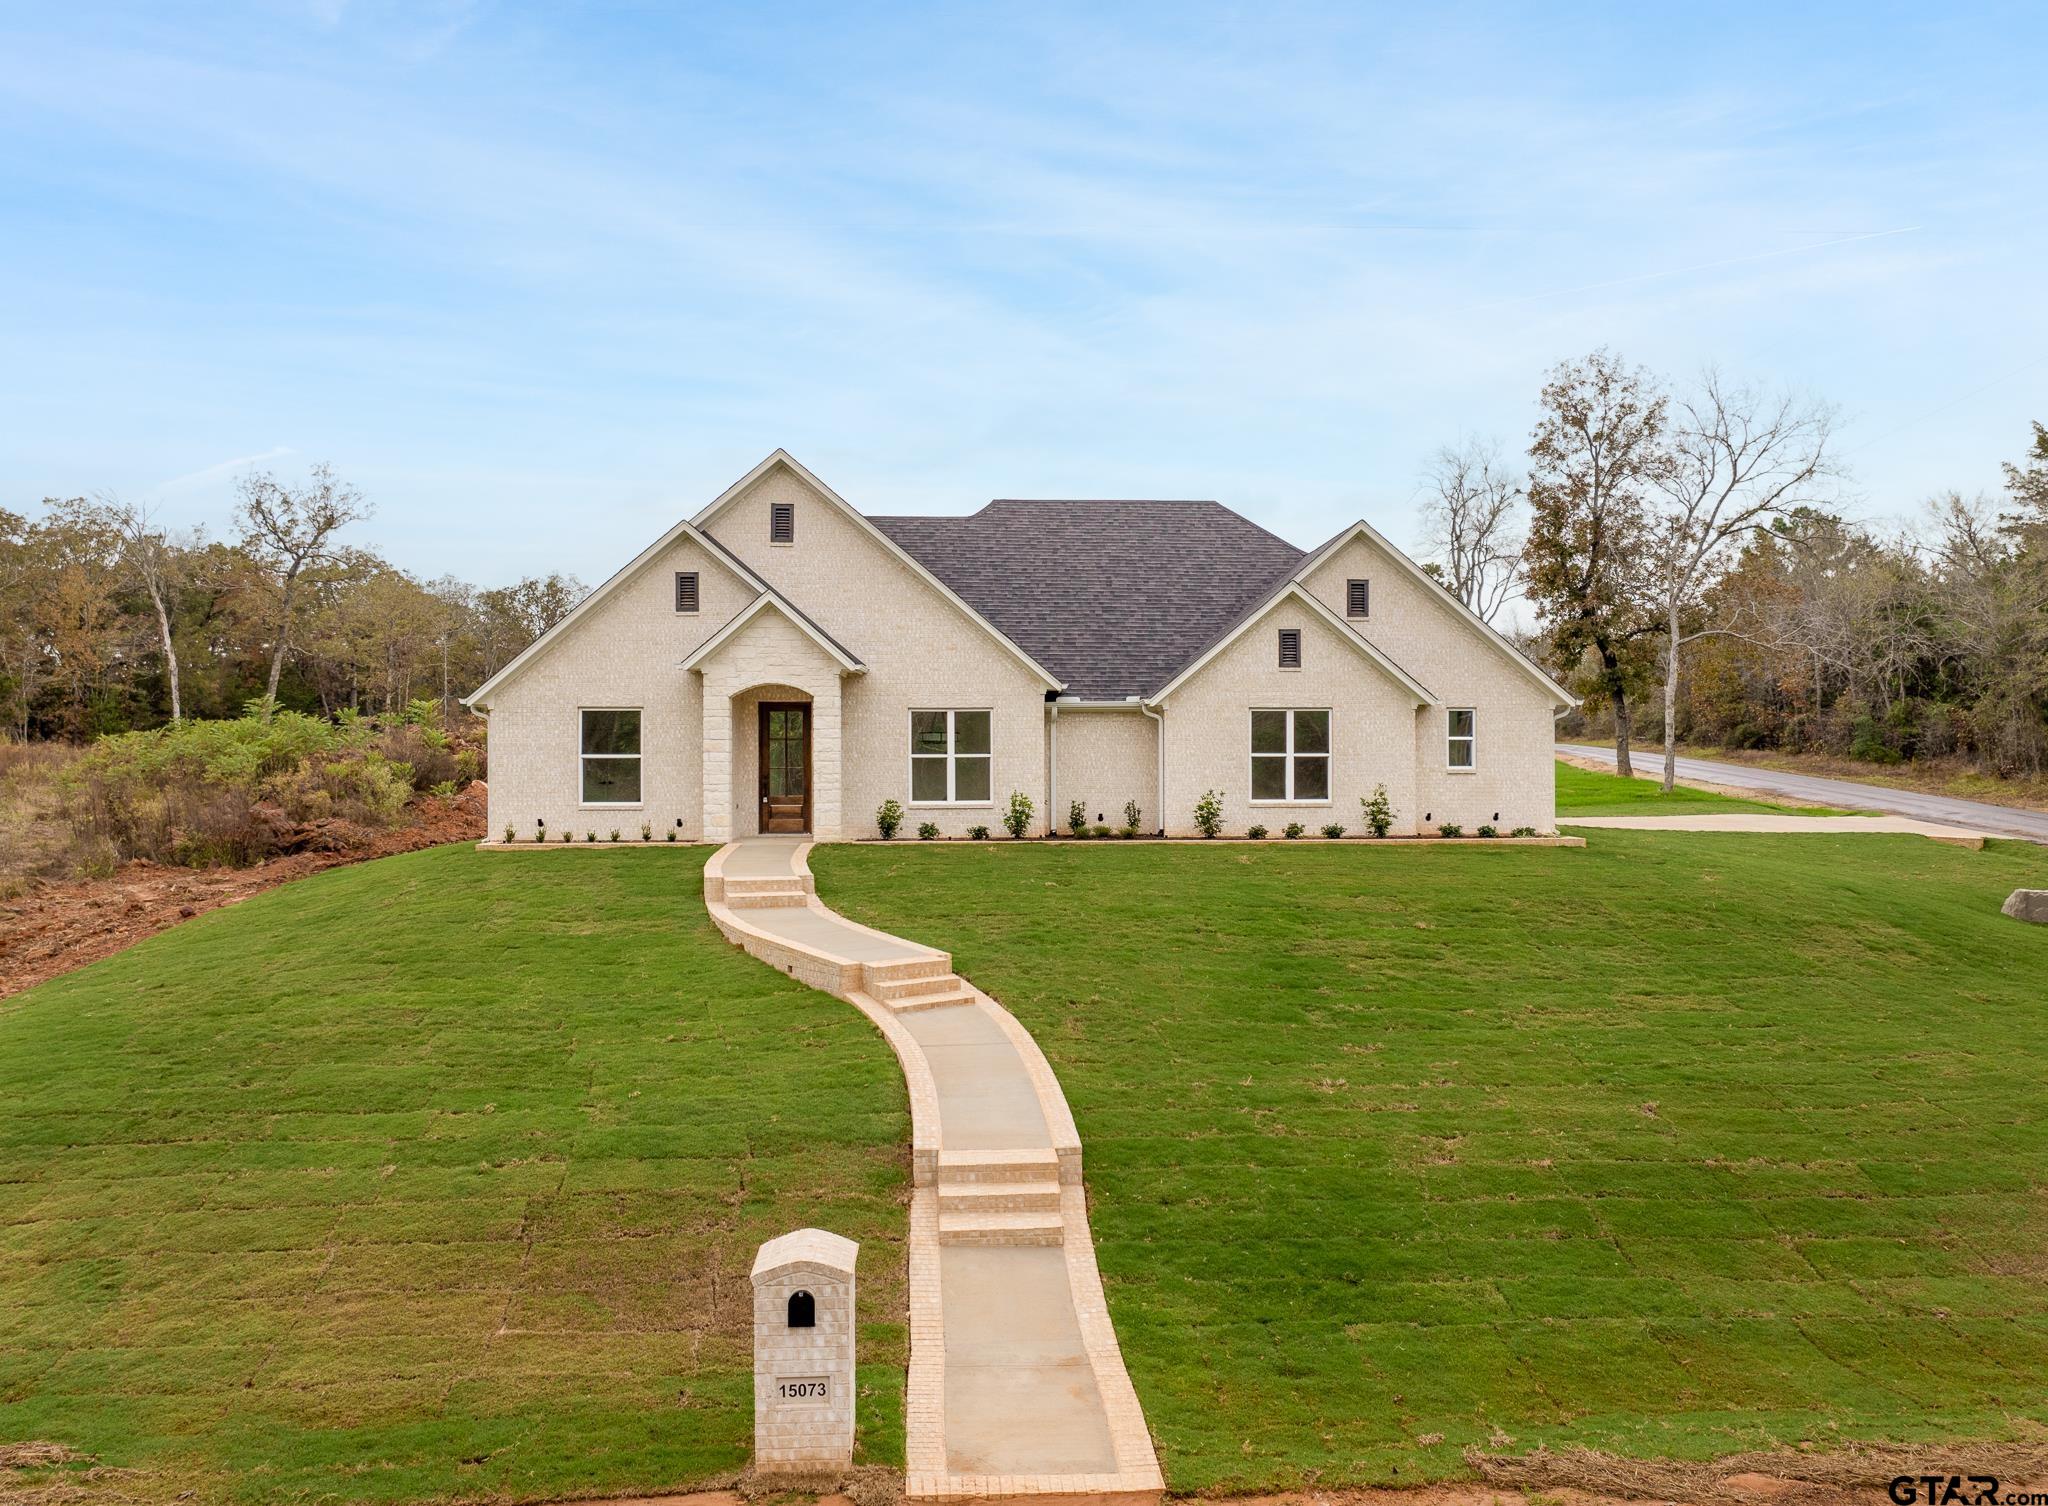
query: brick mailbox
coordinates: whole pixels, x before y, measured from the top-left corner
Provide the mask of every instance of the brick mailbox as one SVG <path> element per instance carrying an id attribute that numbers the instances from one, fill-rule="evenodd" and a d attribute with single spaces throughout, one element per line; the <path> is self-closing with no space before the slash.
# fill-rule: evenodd
<path id="1" fill-rule="evenodd" d="M 759 1250 L 751 1275 L 754 1294 L 755 1466 L 760 1471 L 804 1471 L 847 1466 L 851 1461 L 854 1427 L 854 1317 L 856 1242 L 820 1229 L 801 1229 L 766 1242 Z"/>

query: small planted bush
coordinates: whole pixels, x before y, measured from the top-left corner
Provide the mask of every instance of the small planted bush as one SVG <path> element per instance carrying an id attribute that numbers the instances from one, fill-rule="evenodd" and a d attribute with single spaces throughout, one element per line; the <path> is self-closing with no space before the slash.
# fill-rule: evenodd
<path id="1" fill-rule="evenodd" d="M 980 824 L 969 827 L 968 835 L 971 839 L 977 841 L 989 840 L 990 830 L 988 826 Z"/>
<path id="2" fill-rule="evenodd" d="M 616 844 L 621 840 L 621 832 L 617 829 L 611 829 L 609 833 L 609 842 Z"/>
<path id="3" fill-rule="evenodd" d="M 594 844 L 597 840 L 597 833 L 593 830 L 587 830 L 585 837 L 586 843 Z"/>
<path id="4" fill-rule="evenodd" d="M 1123 808 L 1124 821 L 1123 826 L 1133 833 L 1140 828 L 1142 821 L 1142 808 L 1133 800 L 1128 800 Z"/>
<path id="5" fill-rule="evenodd" d="M 1066 819 L 1067 828 L 1076 837 L 1084 836 L 1088 824 L 1085 806 L 1080 800 L 1070 801 Z"/>
<path id="6" fill-rule="evenodd" d="M 926 821 L 920 824 L 917 831 L 918 839 L 925 841 L 931 841 L 937 839 L 940 834 L 940 829 L 935 822 Z"/>
<path id="7" fill-rule="evenodd" d="M 1106 824 L 1096 824 L 1090 830 L 1090 834 L 1096 839 L 1108 839 L 1112 834 L 1112 829 Z"/>
<path id="8" fill-rule="evenodd" d="M 640 839 L 643 843 L 652 841 L 652 829 L 651 822 L 643 821 L 640 830 Z"/>
<path id="9" fill-rule="evenodd" d="M 514 843 L 516 839 L 516 832 L 513 824 L 509 822 L 504 826 L 504 835 L 503 839 L 506 845 L 510 845 Z"/>
<path id="10" fill-rule="evenodd" d="M 1440 823 L 1437 828 L 1440 836 L 1447 838 L 1457 838 L 1463 835 L 1462 825 L 1455 823 Z"/>
<path id="11" fill-rule="evenodd" d="M 1328 823 L 1321 828 L 1321 833 L 1326 839 L 1335 840 L 1344 836 L 1347 829 L 1342 823 Z"/>
<path id="12" fill-rule="evenodd" d="M 672 827 L 665 832 L 665 840 L 670 843 L 675 843 L 677 840 L 677 831 Z"/>
<path id="13" fill-rule="evenodd" d="M 901 803 L 892 797 L 882 802 L 875 814 L 875 820 L 881 839 L 887 841 L 892 839 L 900 827 L 904 818 L 904 811 Z"/>
<path id="14" fill-rule="evenodd" d="M 1031 825 L 1035 810 L 1034 803 L 1028 795 L 1020 791 L 1012 791 L 1002 823 L 1014 839 L 1023 839 Z"/>
<path id="15" fill-rule="evenodd" d="M 573 841 L 573 834 L 569 829 L 564 829 L 561 834 L 560 840 L 565 843 L 569 843 Z"/>
<path id="16" fill-rule="evenodd" d="M 1497 838 L 1499 834 L 1497 827 L 1491 824 L 1481 824 L 1476 831 L 1476 835 L 1481 838 Z"/>
<path id="17" fill-rule="evenodd" d="M 538 842 L 545 842 L 547 838 L 547 832 L 544 818 L 536 818 L 535 824 L 536 830 L 534 840 Z"/>
<path id="18" fill-rule="evenodd" d="M 1138 827 L 1134 824 L 1128 824 L 1118 830 L 1118 836 L 1125 840 L 1134 840 L 1140 834 Z"/>
<path id="19" fill-rule="evenodd" d="M 1386 838 L 1396 817 L 1385 786 L 1382 782 L 1377 785 L 1371 797 L 1361 797 L 1363 817 L 1366 826 L 1376 838 Z"/>
<path id="20" fill-rule="evenodd" d="M 1252 840 L 1263 840 L 1268 834 L 1268 829 L 1263 825 L 1254 824 L 1247 829 L 1247 837 Z"/>
<path id="21" fill-rule="evenodd" d="M 1535 837 L 1539 835 L 1537 829 L 1532 826 L 1525 826 L 1515 827 L 1510 834 L 1514 837 Z"/>
<path id="22" fill-rule="evenodd" d="M 1222 796 L 1220 791 L 1211 789 L 1204 792 L 1196 803 L 1194 810 L 1194 822 L 1204 838 L 1215 838 L 1220 834 L 1223 819 Z"/>
<path id="23" fill-rule="evenodd" d="M 1283 830 L 1283 835 L 1287 840 L 1299 839 L 1304 835 L 1306 828 L 1300 822 L 1290 822 Z"/>

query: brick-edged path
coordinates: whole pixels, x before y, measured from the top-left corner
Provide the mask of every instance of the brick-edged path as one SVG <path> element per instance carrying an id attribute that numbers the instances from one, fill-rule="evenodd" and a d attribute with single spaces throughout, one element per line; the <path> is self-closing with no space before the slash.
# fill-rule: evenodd
<path id="1" fill-rule="evenodd" d="M 1015 1496 L 1081 1496 L 1156 1503 L 1164 1482 L 1107 1313 L 1088 1226 L 1079 1139 L 1065 1098 L 1039 1046 L 1007 1010 L 952 972 L 947 954 L 848 921 L 818 901 L 802 838 L 760 837 L 726 845 L 705 867 L 706 907 L 723 933 L 759 959 L 856 1005 L 881 1029 L 903 1067 L 911 1106 L 914 1193 L 910 1217 L 910 1360 L 907 1401 L 907 1494 L 918 1501 L 977 1500 Z"/>

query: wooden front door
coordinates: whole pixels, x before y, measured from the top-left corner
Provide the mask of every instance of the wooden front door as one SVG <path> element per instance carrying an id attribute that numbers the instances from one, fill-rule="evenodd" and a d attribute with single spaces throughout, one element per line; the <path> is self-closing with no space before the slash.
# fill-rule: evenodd
<path id="1" fill-rule="evenodd" d="M 811 821 L 811 706 L 807 703 L 761 702 L 759 709 L 759 830 L 764 833 L 808 833 Z"/>

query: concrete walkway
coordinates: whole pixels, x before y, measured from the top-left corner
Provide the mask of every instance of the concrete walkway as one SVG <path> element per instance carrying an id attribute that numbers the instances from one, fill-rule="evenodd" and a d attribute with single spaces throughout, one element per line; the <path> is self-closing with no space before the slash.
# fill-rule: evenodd
<path id="1" fill-rule="evenodd" d="M 1680 780 L 1744 789 L 1842 808 L 1880 811 L 1903 817 L 2003 836 L 2048 842 L 2048 813 L 1922 792 L 1681 756 L 1674 763 Z M 1558 743 L 1555 751 L 1613 765 L 1616 758 L 1612 747 Z M 1637 760 L 1637 768 L 1655 768 L 1661 775 L 1662 753 L 1651 751 Z"/>
<path id="2" fill-rule="evenodd" d="M 725 936 L 768 964 L 845 999 L 870 1017 L 897 1053 L 911 1101 L 914 1188 L 910 1222 L 911 1350 L 906 1411 L 909 1498 L 924 1501 L 1063 1494 L 1156 1503 L 1164 1483 L 1108 1317 L 1088 1227 L 1078 1134 L 1056 1079 L 1036 1043 L 1008 1011 L 955 974 L 945 953 L 847 921 L 818 901 L 803 838 L 761 837 L 728 844 L 706 864 L 706 907 Z"/>

